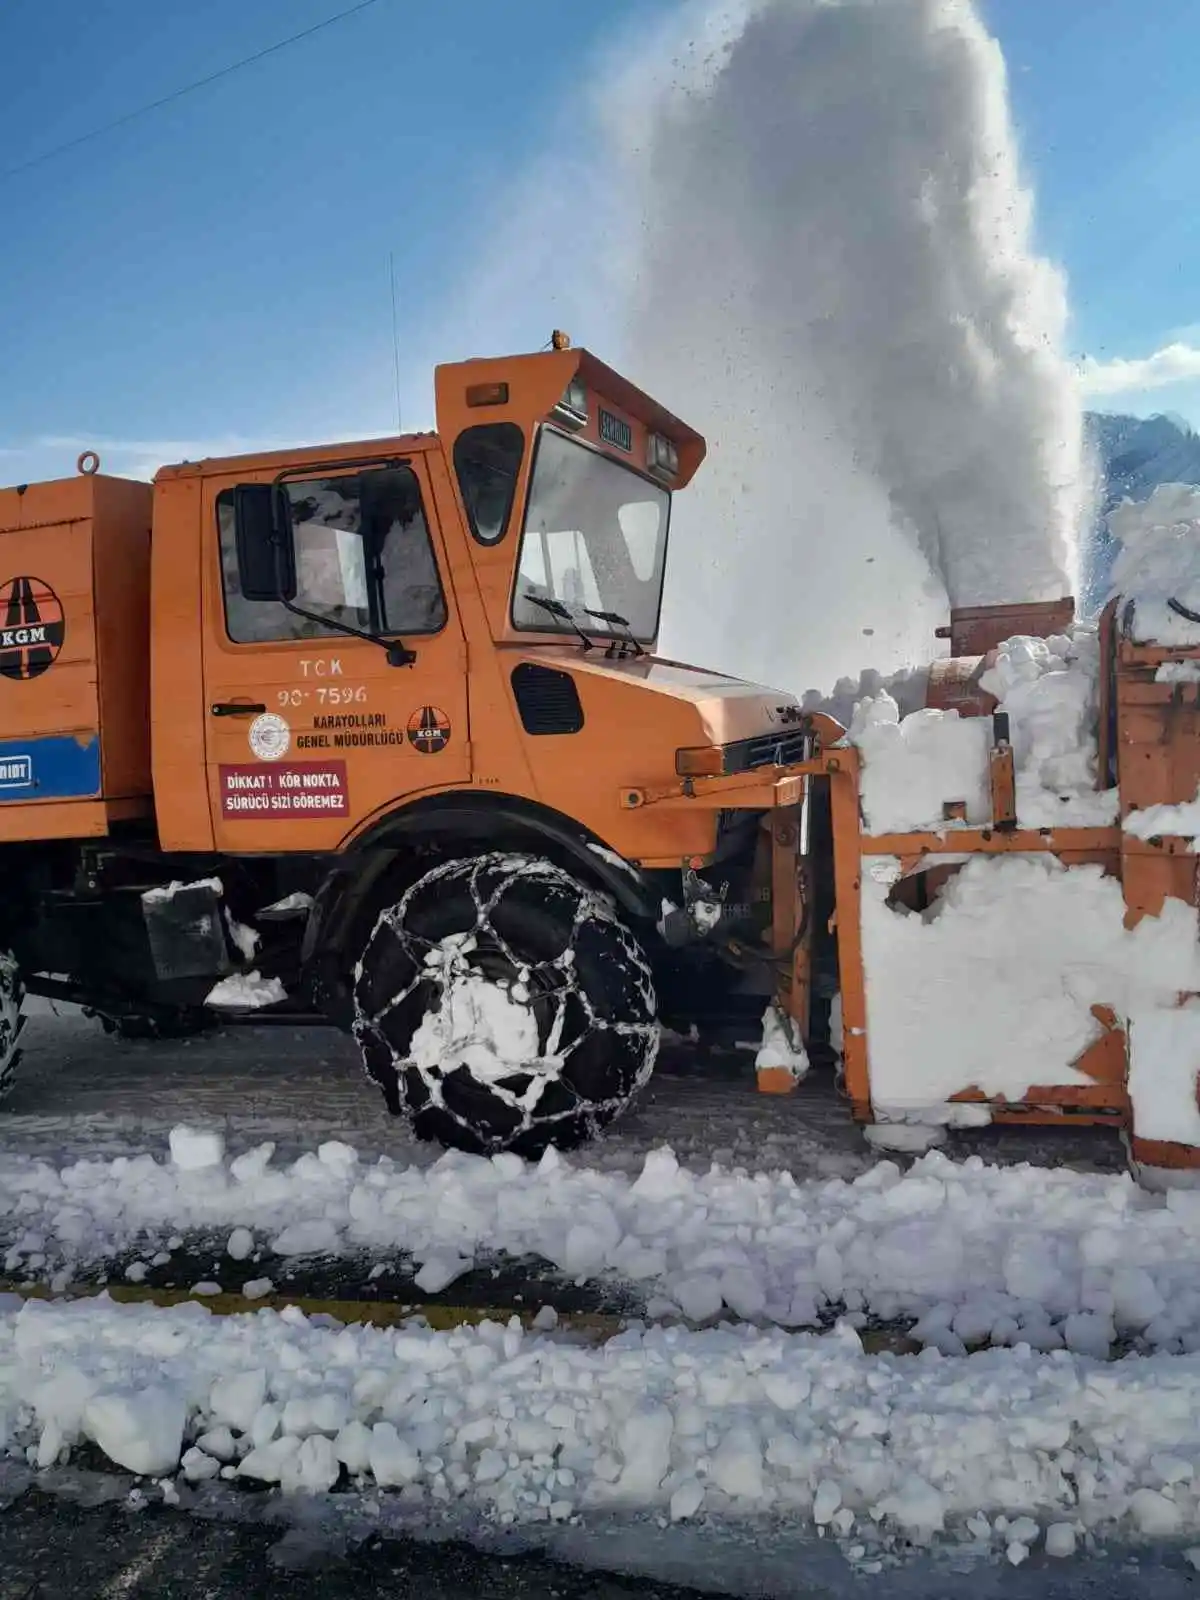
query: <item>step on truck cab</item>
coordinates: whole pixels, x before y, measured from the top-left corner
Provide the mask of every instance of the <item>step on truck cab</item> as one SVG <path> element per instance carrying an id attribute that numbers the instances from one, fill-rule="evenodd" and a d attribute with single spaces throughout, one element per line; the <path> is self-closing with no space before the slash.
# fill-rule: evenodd
<path id="1" fill-rule="evenodd" d="M 444 365 L 436 371 L 437 432 L 164 466 L 151 486 L 105 477 L 89 455 L 74 479 L 0 490 L 0 978 L 0 1090 L 12 1086 L 24 991 L 76 1001 L 121 1033 L 171 1033 L 204 1027 L 214 1011 L 304 1014 L 351 1029 L 391 1111 L 408 1115 L 418 1133 L 472 1150 L 537 1151 L 582 1140 L 609 1121 L 649 1077 L 664 1021 L 739 1009 L 757 1022 L 768 1004 L 797 1045 L 810 1013 L 806 776 L 819 732 L 791 696 L 662 658 L 656 652 L 673 496 L 701 466 L 700 435 L 595 357 L 558 335 L 545 353 Z"/>

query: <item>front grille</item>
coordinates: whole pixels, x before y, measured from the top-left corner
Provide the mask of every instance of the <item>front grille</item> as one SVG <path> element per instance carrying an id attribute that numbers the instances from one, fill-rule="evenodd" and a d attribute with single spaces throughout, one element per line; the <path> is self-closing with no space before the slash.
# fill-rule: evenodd
<path id="1" fill-rule="evenodd" d="M 523 663 L 512 670 L 511 681 L 514 695 L 524 730 L 531 735 L 573 734 L 580 731 L 584 723 L 583 711 L 575 681 L 571 674 L 537 664 Z"/>
<path id="2" fill-rule="evenodd" d="M 794 729 L 784 734 L 766 734 L 724 745 L 724 769 L 727 774 L 739 773 L 770 765 L 782 766 L 805 761 L 810 758 L 812 741 L 809 733 Z"/>

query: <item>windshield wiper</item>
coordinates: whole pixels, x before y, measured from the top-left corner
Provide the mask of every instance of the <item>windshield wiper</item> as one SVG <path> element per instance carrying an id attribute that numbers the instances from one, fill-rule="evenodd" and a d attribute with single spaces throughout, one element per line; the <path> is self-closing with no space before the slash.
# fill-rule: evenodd
<path id="1" fill-rule="evenodd" d="M 623 628 L 627 636 L 626 642 L 632 645 L 635 656 L 639 657 L 648 653 L 633 634 L 631 622 L 621 614 L 611 611 L 596 610 L 584 607 L 582 609 L 586 615 L 609 625 Z"/>
<path id="2" fill-rule="evenodd" d="M 573 613 L 565 604 L 555 599 L 545 598 L 526 593 L 521 597 L 555 616 L 567 621 L 581 640 L 585 651 L 595 648 L 595 643 L 580 626 Z"/>

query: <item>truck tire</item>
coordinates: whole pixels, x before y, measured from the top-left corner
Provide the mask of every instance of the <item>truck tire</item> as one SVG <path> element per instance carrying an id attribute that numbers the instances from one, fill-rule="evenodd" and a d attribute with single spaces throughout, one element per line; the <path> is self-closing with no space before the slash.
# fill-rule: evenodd
<path id="1" fill-rule="evenodd" d="M 391 1112 L 408 1118 L 417 1136 L 478 1154 L 512 1151 L 536 1159 L 551 1145 L 568 1149 L 594 1136 L 621 1112 L 651 1075 L 659 1042 L 653 976 L 640 946 L 606 899 L 543 858 L 493 853 L 446 862 L 427 873 L 379 913 L 354 975 L 355 1034 L 369 1075 L 380 1085 Z"/>
<path id="2" fill-rule="evenodd" d="M 14 1086 L 21 1055 L 19 1039 L 26 1020 L 23 1010 L 25 991 L 18 964 L 10 952 L 4 951 L 0 953 L 0 1102 L 4 1101 Z"/>

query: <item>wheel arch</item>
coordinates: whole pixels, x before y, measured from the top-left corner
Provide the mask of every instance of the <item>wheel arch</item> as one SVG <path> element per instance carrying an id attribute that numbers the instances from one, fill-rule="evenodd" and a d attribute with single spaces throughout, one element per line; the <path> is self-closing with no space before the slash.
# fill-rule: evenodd
<path id="1" fill-rule="evenodd" d="M 307 968 L 326 969 L 352 946 L 362 919 L 384 881 L 397 873 L 406 858 L 462 852 L 462 846 L 477 846 L 482 850 L 510 849 L 539 854 L 613 897 L 624 914 L 637 924 L 655 924 L 662 896 L 650 877 L 631 865 L 622 865 L 605 843 L 570 817 L 522 797 L 493 792 L 453 791 L 422 799 L 384 815 L 334 865 L 317 894 L 304 939 L 301 959 Z"/>

